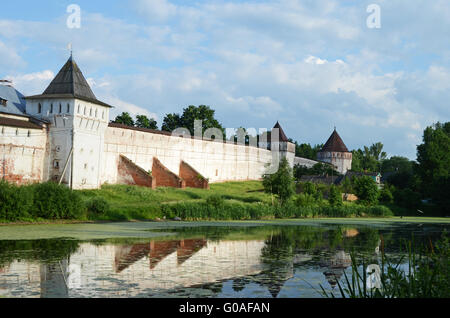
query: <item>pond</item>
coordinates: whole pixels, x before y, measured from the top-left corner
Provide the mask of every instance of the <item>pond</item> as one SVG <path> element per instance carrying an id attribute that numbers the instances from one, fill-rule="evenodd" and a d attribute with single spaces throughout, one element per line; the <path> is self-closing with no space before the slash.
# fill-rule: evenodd
<path id="1" fill-rule="evenodd" d="M 440 237 L 442 232 L 450 228 L 450 224 L 363 221 L 317 220 L 313 221 L 182 223 L 135 223 L 17 226 L 0 227 L 0 297 L 82 298 L 87 297 L 105 298 L 114 297 L 149 297 L 166 298 L 179 297 L 202 298 L 211 297 L 256 298 L 287 297 L 300 298 L 323 297 L 320 288 L 337 293 L 337 281 L 344 281 L 344 273 L 351 274 L 351 253 L 372 263 L 379 263 L 382 249 L 391 259 L 398 259 L 405 254 L 405 242 L 414 238 L 415 243 L 434 241 Z"/>

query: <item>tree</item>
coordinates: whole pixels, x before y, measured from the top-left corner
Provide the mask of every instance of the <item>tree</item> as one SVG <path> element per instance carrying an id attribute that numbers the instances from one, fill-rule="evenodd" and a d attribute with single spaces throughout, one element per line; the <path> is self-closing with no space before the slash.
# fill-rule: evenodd
<path id="1" fill-rule="evenodd" d="M 292 176 L 292 171 L 286 158 L 283 158 L 280 163 L 279 168 L 277 172 L 273 174 L 267 174 L 263 176 L 263 185 L 266 193 L 270 193 L 277 196 L 281 205 L 284 205 L 295 193 L 295 185 L 294 180 Z"/>
<path id="2" fill-rule="evenodd" d="M 363 150 L 360 149 L 352 151 L 353 156 L 352 165 L 352 171 L 361 172 L 365 171 L 376 172 L 380 171 L 382 161 L 386 159 L 387 155 L 386 152 L 382 151 L 383 147 L 383 143 L 377 142 L 379 143 L 372 144 L 370 147 L 366 146 L 363 147 Z"/>
<path id="3" fill-rule="evenodd" d="M 331 206 L 338 206 L 343 205 L 342 195 L 338 188 L 334 185 L 333 184 L 330 188 L 329 196 L 328 200 Z"/>
<path id="4" fill-rule="evenodd" d="M 152 119 L 154 118 L 149 119 L 147 116 L 143 115 L 137 115 L 136 118 L 136 124 L 135 122 L 136 127 L 140 128 L 144 128 L 156 130 L 158 129 L 156 120 Z"/>
<path id="5" fill-rule="evenodd" d="M 371 177 L 367 176 L 361 176 L 363 177 L 355 178 L 354 183 L 354 189 L 357 196 L 361 203 L 369 205 L 376 204 L 378 201 L 379 194 L 378 187 L 375 181 Z"/>
<path id="6" fill-rule="evenodd" d="M 134 127 L 135 124 L 133 119 L 128 112 L 123 112 L 121 115 L 117 116 L 113 123 L 126 125 L 127 126 Z"/>
<path id="7" fill-rule="evenodd" d="M 219 122 L 214 118 L 215 110 L 211 109 L 209 106 L 201 105 L 197 107 L 192 105 L 183 110 L 183 114 L 181 116 L 178 114 L 168 114 L 164 119 L 162 129 L 171 132 L 178 128 L 186 128 L 190 131 L 191 135 L 195 135 L 194 126 L 195 120 L 202 120 L 202 136 L 206 130 L 210 128 L 216 128 L 220 129 L 224 139 L 225 137 L 225 130 Z"/>
<path id="8" fill-rule="evenodd" d="M 163 131 L 171 132 L 178 128 L 184 127 L 183 126 L 183 124 L 181 118 L 179 114 L 167 114 L 163 121 L 162 128 Z"/>
<path id="9" fill-rule="evenodd" d="M 323 148 L 323 144 L 319 145 L 316 145 L 313 147 L 309 144 L 306 143 L 300 144 L 292 139 L 289 139 L 290 142 L 295 144 L 295 153 L 296 157 L 307 158 L 305 159 L 317 160 L 317 153 Z"/>
<path id="10" fill-rule="evenodd" d="M 437 203 L 445 214 L 450 214 L 450 197 L 448 193 L 450 182 L 450 122 L 443 124 L 438 122 L 434 125 L 426 128 L 423 137 L 423 143 L 417 147 L 417 157 L 418 165 L 416 170 L 421 180 L 422 193 L 432 198 L 435 203 Z"/>

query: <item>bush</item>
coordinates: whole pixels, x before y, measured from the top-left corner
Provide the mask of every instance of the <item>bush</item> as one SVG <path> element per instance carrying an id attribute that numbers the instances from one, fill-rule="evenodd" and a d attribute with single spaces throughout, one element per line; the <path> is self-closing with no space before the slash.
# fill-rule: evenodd
<path id="1" fill-rule="evenodd" d="M 380 192 L 379 199 L 381 202 L 388 203 L 393 203 L 394 199 L 391 189 L 388 185 L 385 185 L 383 189 Z"/>
<path id="2" fill-rule="evenodd" d="M 220 195 L 213 195 L 209 197 L 206 200 L 207 205 L 217 208 L 219 208 L 223 206 L 225 202 L 225 199 Z"/>
<path id="3" fill-rule="evenodd" d="M 400 190 L 402 189 L 397 189 L 394 193 L 394 197 L 395 203 L 401 207 L 403 207 L 409 209 L 417 209 L 421 204 L 421 198 L 420 194 L 408 189 Z"/>
<path id="4" fill-rule="evenodd" d="M 79 194 L 66 187 L 52 182 L 48 182 L 31 186 L 34 190 L 34 196 L 32 212 L 33 216 L 48 219 L 78 219 L 82 218 L 85 211 L 85 207 Z"/>
<path id="5" fill-rule="evenodd" d="M 266 193 L 270 193 L 277 196 L 281 204 L 282 205 L 288 202 L 291 197 L 295 194 L 295 185 L 294 180 L 292 176 L 292 171 L 286 158 L 283 158 L 280 162 L 279 168 L 277 172 L 273 174 L 267 174 L 263 176 L 263 185 Z"/>
<path id="6" fill-rule="evenodd" d="M 378 187 L 375 181 L 371 177 L 367 176 L 363 176 L 355 179 L 354 184 L 354 188 L 356 196 L 358 197 L 361 203 L 368 205 L 372 205 L 377 203 L 379 195 Z"/>
<path id="7" fill-rule="evenodd" d="M 298 195 L 296 201 L 297 206 L 308 206 L 313 204 L 316 203 L 316 199 L 312 194 L 302 193 Z"/>
<path id="8" fill-rule="evenodd" d="M 25 219 L 30 217 L 30 211 L 33 204 L 33 191 L 29 186 L 25 187 L 19 187 L 15 185 L 8 183 L 4 181 L 0 181 L 0 220 L 11 221 L 17 221 Z"/>
<path id="9" fill-rule="evenodd" d="M 87 200 L 86 207 L 88 211 L 89 212 L 95 216 L 103 216 L 109 213 L 110 211 L 110 206 L 108 202 L 102 197 L 96 197 L 92 199 L 88 201 Z"/>
<path id="10" fill-rule="evenodd" d="M 328 200 L 331 206 L 339 206 L 343 204 L 342 197 L 342 195 L 338 188 L 336 186 L 332 185 L 330 188 L 330 192 Z"/>

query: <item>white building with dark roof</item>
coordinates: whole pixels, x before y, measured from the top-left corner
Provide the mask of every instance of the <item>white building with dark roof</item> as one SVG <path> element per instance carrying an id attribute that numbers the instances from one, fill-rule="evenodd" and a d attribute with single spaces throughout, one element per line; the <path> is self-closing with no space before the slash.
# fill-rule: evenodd
<path id="1" fill-rule="evenodd" d="M 209 188 L 209 183 L 231 181 L 259 180 L 267 171 L 268 166 L 273 166 L 275 161 L 285 157 L 292 166 L 303 158 L 295 158 L 295 145 L 291 143 L 278 122 L 269 135 L 279 136 L 266 142 L 269 147 L 195 139 L 160 131 L 130 127 L 109 123 L 109 117 L 112 106 L 97 99 L 76 62 L 71 56 L 42 94 L 25 97 L 12 87 L 10 82 L 4 81 L 0 83 L 0 179 L 21 184 L 37 182 L 55 181 L 69 186 L 74 189 L 96 189 L 105 184 L 128 184 L 152 187 L 160 186 Z"/>

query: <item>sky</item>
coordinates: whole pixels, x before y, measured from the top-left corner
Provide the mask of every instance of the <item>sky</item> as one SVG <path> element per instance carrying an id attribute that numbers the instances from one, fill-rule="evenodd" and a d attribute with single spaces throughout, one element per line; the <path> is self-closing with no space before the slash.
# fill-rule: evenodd
<path id="1" fill-rule="evenodd" d="M 0 79 L 12 79 L 15 87 L 25 95 L 41 94 L 69 57 L 68 43 L 72 43 L 74 58 L 88 80 L 97 98 L 114 106 L 112 117 L 125 111 L 155 117 L 160 126 L 166 113 L 180 113 L 188 105 L 208 105 L 216 110 L 216 118 L 227 128 L 271 128 L 278 120 L 288 136 L 301 143 L 324 144 L 335 127 L 350 150 L 381 141 L 388 156 L 399 155 L 414 159 L 425 128 L 437 122 L 447 122 L 450 118 L 450 2 L 446 0 L 357 0 L 233 0 L 206 0 L 190 1 L 158 0 L 78 1 L 44 0 L 38 1 L 16 0 L 0 3 Z M 72 17 L 67 9 L 73 3 L 81 8 L 81 28 L 69 28 L 67 22 Z M 369 28 L 367 22 L 374 12 L 366 10 L 370 4 L 376 4 L 380 10 L 379 28 Z"/>

